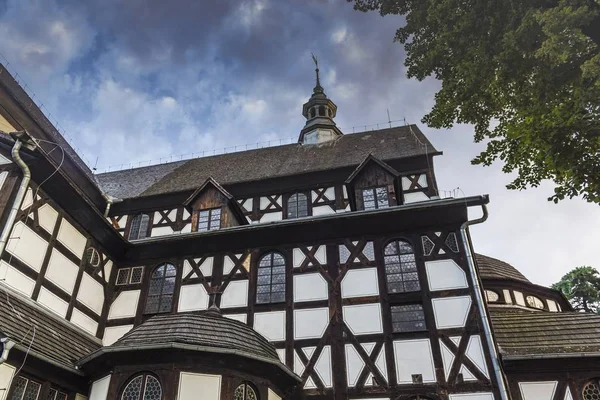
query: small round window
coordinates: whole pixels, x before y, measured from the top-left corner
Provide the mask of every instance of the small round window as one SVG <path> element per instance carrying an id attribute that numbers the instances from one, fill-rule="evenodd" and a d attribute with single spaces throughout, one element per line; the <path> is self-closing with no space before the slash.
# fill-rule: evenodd
<path id="1" fill-rule="evenodd" d="M 544 309 L 544 304 L 541 299 L 538 298 L 534 296 L 527 296 L 526 299 L 528 306 L 539 309 Z"/>

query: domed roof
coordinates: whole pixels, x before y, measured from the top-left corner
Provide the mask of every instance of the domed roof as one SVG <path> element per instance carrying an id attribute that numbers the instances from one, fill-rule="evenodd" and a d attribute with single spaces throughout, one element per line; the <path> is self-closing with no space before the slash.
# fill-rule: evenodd
<path id="1" fill-rule="evenodd" d="M 201 346 L 207 350 L 226 350 L 244 356 L 263 359 L 272 362 L 280 362 L 275 347 L 262 336 L 245 323 L 222 316 L 217 309 L 197 312 L 188 312 L 158 315 L 152 317 L 128 333 L 109 347 L 128 347 L 137 348 L 152 345 L 179 343 L 188 345 Z"/>
<path id="2" fill-rule="evenodd" d="M 494 258 L 479 254 L 475 254 L 475 258 L 478 268 L 479 273 L 482 279 L 510 279 L 530 283 L 530 282 L 524 275 L 511 265 L 503 261 Z"/>

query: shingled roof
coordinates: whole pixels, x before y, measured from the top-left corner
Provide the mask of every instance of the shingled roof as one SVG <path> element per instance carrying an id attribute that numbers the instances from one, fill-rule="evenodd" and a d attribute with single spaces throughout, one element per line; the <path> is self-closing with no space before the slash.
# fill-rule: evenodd
<path id="1" fill-rule="evenodd" d="M 503 308 L 489 307 L 495 336 L 502 354 L 506 356 L 527 356 L 559 354 L 563 355 L 593 352 L 600 352 L 600 315 L 587 313 L 571 312 L 552 313 Z"/>
<path id="2" fill-rule="evenodd" d="M 292 144 L 199 158 L 186 161 L 100 174 L 96 176 L 103 189 L 113 196 L 121 198 L 140 197 L 195 190 L 211 176 L 222 185 L 254 181 L 346 167 L 356 167 L 370 154 L 383 161 L 398 159 L 428 154 L 440 154 L 415 124 L 391 128 L 344 135 L 330 142 L 312 145 Z"/>
<path id="3" fill-rule="evenodd" d="M 510 279 L 530 283 L 530 282 L 524 275 L 511 265 L 503 261 L 487 256 L 479 254 L 475 254 L 475 258 L 479 273 L 482 279 Z"/>
<path id="4" fill-rule="evenodd" d="M 135 328 L 109 347 L 113 349 L 134 349 L 149 346 L 158 347 L 169 344 L 178 343 L 204 347 L 208 352 L 211 348 L 219 350 L 233 351 L 239 355 L 255 358 L 259 358 L 272 363 L 280 363 L 278 355 L 273 345 L 266 339 L 246 324 L 223 316 L 217 311 L 210 310 L 197 312 L 186 312 L 171 314 L 156 315 Z"/>
<path id="5" fill-rule="evenodd" d="M 41 356 L 58 365 L 74 371 L 76 361 L 101 347 L 100 342 L 74 328 L 70 328 L 65 321 L 60 320 L 40 310 L 39 307 L 15 295 L 6 292 L 5 288 L 0 288 L 0 309 L 4 310 L 0 320 L 0 330 L 18 344 L 20 349 L 24 351 L 31 345 L 30 356 Z M 35 324 L 35 337 L 33 330 Z"/>

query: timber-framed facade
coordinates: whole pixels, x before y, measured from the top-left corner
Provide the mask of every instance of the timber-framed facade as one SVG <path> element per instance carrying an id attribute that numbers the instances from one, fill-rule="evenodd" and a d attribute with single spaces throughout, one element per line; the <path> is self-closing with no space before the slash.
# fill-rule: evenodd
<path id="1" fill-rule="evenodd" d="M 0 221 L 6 238 L 0 256 L 0 400 L 119 400 L 224 399 L 247 400 L 307 399 L 552 400 L 596 399 L 600 389 L 600 317 L 575 312 L 561 293 L 533 284 L 508 263 L 475 253 L 469 235 L 468 221 L 467 208 L 480 207 L 486 212 L 487 195 L 439 199 L 433 159 L 441 155 L 415 125 L 345 135 L 334 123 L 337 108 L 318 83 L 302 111 L 307 120 L 296 144 L 241 152 L 94 175 L 7 72 L 0 65 L 0 120 L 7 133 L 0 135 Z M 61 161 L 56 147 L 64 150 L 65 160 Z"/>

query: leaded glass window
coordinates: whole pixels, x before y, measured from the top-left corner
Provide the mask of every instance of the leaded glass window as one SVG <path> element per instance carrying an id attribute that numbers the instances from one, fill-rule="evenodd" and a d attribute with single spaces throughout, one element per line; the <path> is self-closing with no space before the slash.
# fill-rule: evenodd
<path id="1" fill-rule="evenodd" d="M 131 224 L 129 235 L 129 240 L 143 239 L 147 237 L 147 233 L 149 221 L 149 215 L 145 214 L 139 214 L 134 217 Z"/>
<path id="2" fill-rule="evenodd" d="M 234 400 L 258 400 L 258 397 L 255 390 L 254 391 L 253 387 L 246 383 L 242 383 L 235 389 L 234 394 Z"/>
<path id="3" fill-rule="evenodd" d="M 121 400 L 162 400 L 162 389 L 159 380 L 154 376 L 146 374 L 142 374 L 137 376 L 130 380 L 123 390 L 121 397 Z"/>
<path id="4" fill-rule="evenodd" d="M 384 259 L 387 287 L 388 293 L 398 293 L 420 291 L 420 286 L 415 257 L 413 249 L 410 243 L 400 240 L 396 240 L 387 244 L 384 250 Z"/>
<path id="5" fill-rule="evenodd" d="M 459 252 L 458 244 L 457 240 L 456 235 L 454 232 L 450 232 L 452 233 L 449 233 L 445 241 L 446 246 L 452 251 L 455 253 Z"/>
<path id="6" fill-rule="evenodd" d="M 528 306 L 539 309 L 544 309 L 544 304 L 542 300 L 534 296 L 527 296 L 526 299 Z"/>
<path id="7" fill-rule="evenodd" d="M 202 210 L 198 212 L 198 231 L 203 231 L 216 230 L 221 228 L 221 208 L 213 208 L 215 209 Z"/>
<path id="8" fill-rule="evenodd" d="M 378 187 L 362 190 L 363 202 L 363 210 L 370 210 L 384 208 L 389 207 L 388 190 L 386 186 Z"/>
<path id="9" fill-rule="evenodd" d="M 304 217 L 308 216 L 308 198 L 306 194 L 302 193 L 295 193 L 289 197 L 287 205 L 287 218 L 290 219 Z"/>
<path id="10" fill-rule="evenodd" d="M 14 379 L 13 384 L 13 391 L 10 400 L 38 400 L 41 388 L 41 384 L 28 379 L 21 376 L 19 376 Z"/>
<path id="11" fill-rule="evenodd" d="M 285 297 L 286 267 L 285 258 L 280 253 L 271 252 L 264 255 L 259 262 L 257 275 L 257 303 L 268 303 L 285 302 Z"/>
<path id="12" fill-rule="evenodd" d="M 145 313 L 150 314 L 168 312 L 172 310 L 173 295 L 175 287 L 176 275 L 176 268 L 171 264 L 167 263 L 159 266 L 153 271 L 150 281 L 148 295 L 145 309 Z"/>
<path id="13" fill-rule="evenodd" d="M 67 395 L 66 394 L 59 391 L 51 388 L 48 393 L 47 400 L 65 400 L 67 399 Z"/>
<path id="14" fill-rule="evenodd" d="M 393 332 L 409 332 L 422 331 L 426 330 L 425 317 L 422 305 L 418 304 L 412 304 L 410 305 L 400 305 L 391 307 L 392 327 Z"/>
<path id="15" fill-rule="evenodd" d="M 496 292 L 489 290 L 485 290 L 485 294 L 488 302 L 498 302 L 499 300 L 499 296 Z"/>
<path id="16" fill-rule="evenodd" d="M 582 393 L 583 400 L 600 400 L 600 379 L 594 379 L 594 380 L 590 382 L 583 388 Z"/>

